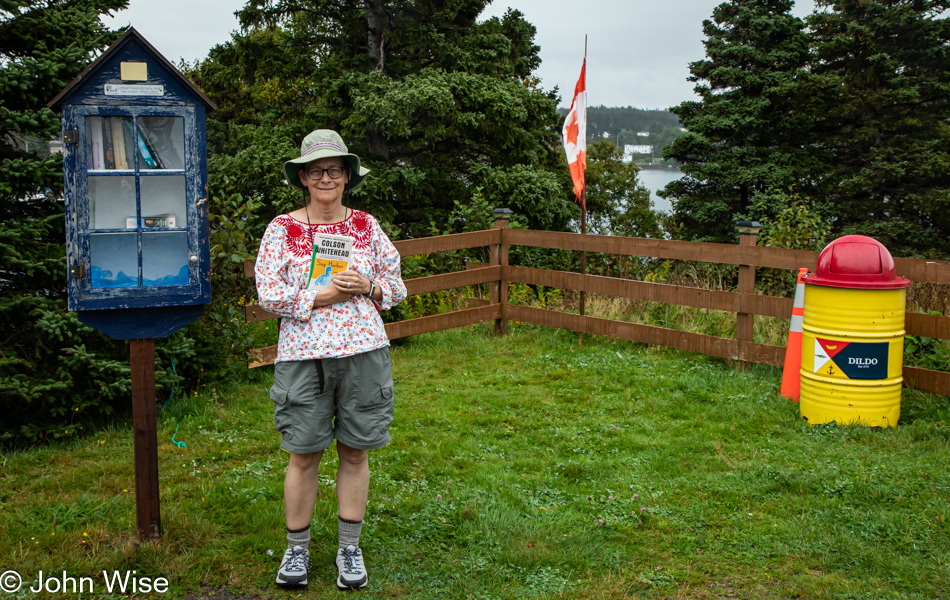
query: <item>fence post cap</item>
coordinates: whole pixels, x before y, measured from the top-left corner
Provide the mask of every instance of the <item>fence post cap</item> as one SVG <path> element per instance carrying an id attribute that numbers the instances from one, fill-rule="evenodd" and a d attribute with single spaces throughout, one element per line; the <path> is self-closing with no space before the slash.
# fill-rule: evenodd
<path id="1" fill-rule="evenodd" d="M 740 235 L 758 235 L 759 231 L 761 230 L 762 226 L 759 222 L 755 221 L 742 220 L 742 221 L 737 222 L 737 225 Z"/>

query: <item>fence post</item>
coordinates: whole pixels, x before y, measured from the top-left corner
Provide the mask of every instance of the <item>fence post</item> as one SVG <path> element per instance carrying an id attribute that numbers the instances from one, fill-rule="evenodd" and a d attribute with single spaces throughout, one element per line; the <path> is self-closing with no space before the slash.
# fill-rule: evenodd
<path id="1" fill-rule="evenodd" d="M 501 316 L 495 323 L 495 332 L 503 335 L 508 333 L 507 307 L 508 301 L 508 282 L 505 276 L 505 269 L 508 265 L 509 257 L 506 231 L 508 230 L 510 217 L 513 211 L 506 208 L 497 208 L 492 211 L 495 218 L 493 229 L 500 229 L 501 244 L 490 246 L 490 264 L 502 266 L 502 274 L 498 282 L 492 282 L 490 289 L 490 302 L 500 304 Z"/>
<path id="2" fill-rule="evenodd" d="M 754 322 L 754 314 L 739 312 L 737 316 L 737 322 L 736 337 L 739 343 L 739 361 L 748 361 L 746 344 L 753 342 Z M 755 266 L 744 264 L 745 258 L 740 248 L 740 254 L 738 272 L 738 294 L 755 294 Z M 740 234 L 739 243 L 740 247 L 757 245 L 757 238 L 761 225 L 756 221 L 741 221 L 737 223 Z M 740 310 L 742 305 L 740 299 Z"/>

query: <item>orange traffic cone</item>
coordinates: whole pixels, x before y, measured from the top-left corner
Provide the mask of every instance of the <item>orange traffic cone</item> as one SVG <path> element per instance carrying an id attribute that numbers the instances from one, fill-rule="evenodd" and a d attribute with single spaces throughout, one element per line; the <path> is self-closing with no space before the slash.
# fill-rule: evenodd
<path id="1" fill-rule="evenodd" d="M 784 364 L 783 376 L 780 391 L 781 396 L 790 398 L 794 403 L 799 401 L 801 385 L 801 377 L 800 373 L 802 357 L 802 330 L 804 310 L 804 284 L 802 277 L 808 272 L 808 268 L 800 268 L 798 276 Z"/>

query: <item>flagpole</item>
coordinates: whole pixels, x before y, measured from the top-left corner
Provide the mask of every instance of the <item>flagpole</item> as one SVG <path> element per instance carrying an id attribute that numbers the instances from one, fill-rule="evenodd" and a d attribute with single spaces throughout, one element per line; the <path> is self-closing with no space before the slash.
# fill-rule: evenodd
<path id="1" fill-rule="evenodd" d="M 581 231 L 581 236 L 586 236 L 586 186 L 582 193 Z M 586 273 L 586 250 L 582 250 L 580 258 L 580 273 L 583 277 Z M 580 314 L 583 318 L 585 314 L 586 292 L 581 289 L 580 296 Z M 583 347 L 584 334 L 583 331 L 579 333 L 579 347 Z"/>
<path id="2" fill-rule="evenodd" d="M 582 205 L 581 218 L 581 235 L 586 237 L 586 181 L 582 191 L 581 201 Z M 583 281 L 586 274 L 586 250 L 582 250 L 580 258 L 580 272 Z M 585 317 L 586 292 L 581 289 L 580 296 L 580 315 Z M 585 72 L 585 78 L 584 87 L 586 92 L 586 69 L 587 47 L 587 34 L 585 34 L 585 52 L 584 56 Z M 579 334 L 579 347 L 583 348 L 584 335 L 583 330 Z M 585 104 L 585 113 L 586 111 L 586 102 Z"/>

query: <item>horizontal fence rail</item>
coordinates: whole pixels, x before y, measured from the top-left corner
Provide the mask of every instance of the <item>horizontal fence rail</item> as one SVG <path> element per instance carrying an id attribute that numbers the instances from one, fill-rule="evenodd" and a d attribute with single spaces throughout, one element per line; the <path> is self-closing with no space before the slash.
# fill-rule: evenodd
<path id="1" fill-rule="evenodd" d="M 473 299 L 468 309 L 385 324 L 388 337 L 394 339 L 494 320 L 498 331 L 505 331 L 509 320 L 662 346 L 747 362 L 783 366 L 786 348 L 752 342 L 751 319 L 754 315 L 788 319 L 792 311 L 793 300 L 751 293 L 731 292 L 560 271 L 507 265 L 509 245 L 736 265 L 740 265 L 740 290 L 754 291 L 754 268 L 795 269 L 805 267 L 814 272 L 819 252 L 765 247 L 748 244 L 737 245 L 575 234 L 571 233 L 508 229 L 505 222 L 490 230 L 393 242 L 402 257 L 489 246 L 491 263 L 468 263 L 466 270 L 405 280 L 409 296 L 481 284 L 490 284 L 489 301 Z M 507 286 L 509 282 L 735 313 L 746 320 L 747 327 L 737 327 L 737 340 L 654 326 L 508 304 Z M 894 258 L 897 274 L 919 283 L 950 284 L 950 262 Z M 950 317 L 906 312 L 906 334 L 950 340 Z M 930 392 L 950 395 L 950 373 L 906 366 L 902 369 L 905 385 Z M 272 364 L 276 356 L 276 345 L 253 350 L 249 368 Z M 247 322 L 280 318 L 254 303 L 245 307 Z M 245 276 L 254 277 L 253 261 L 245 261 Z"/>

